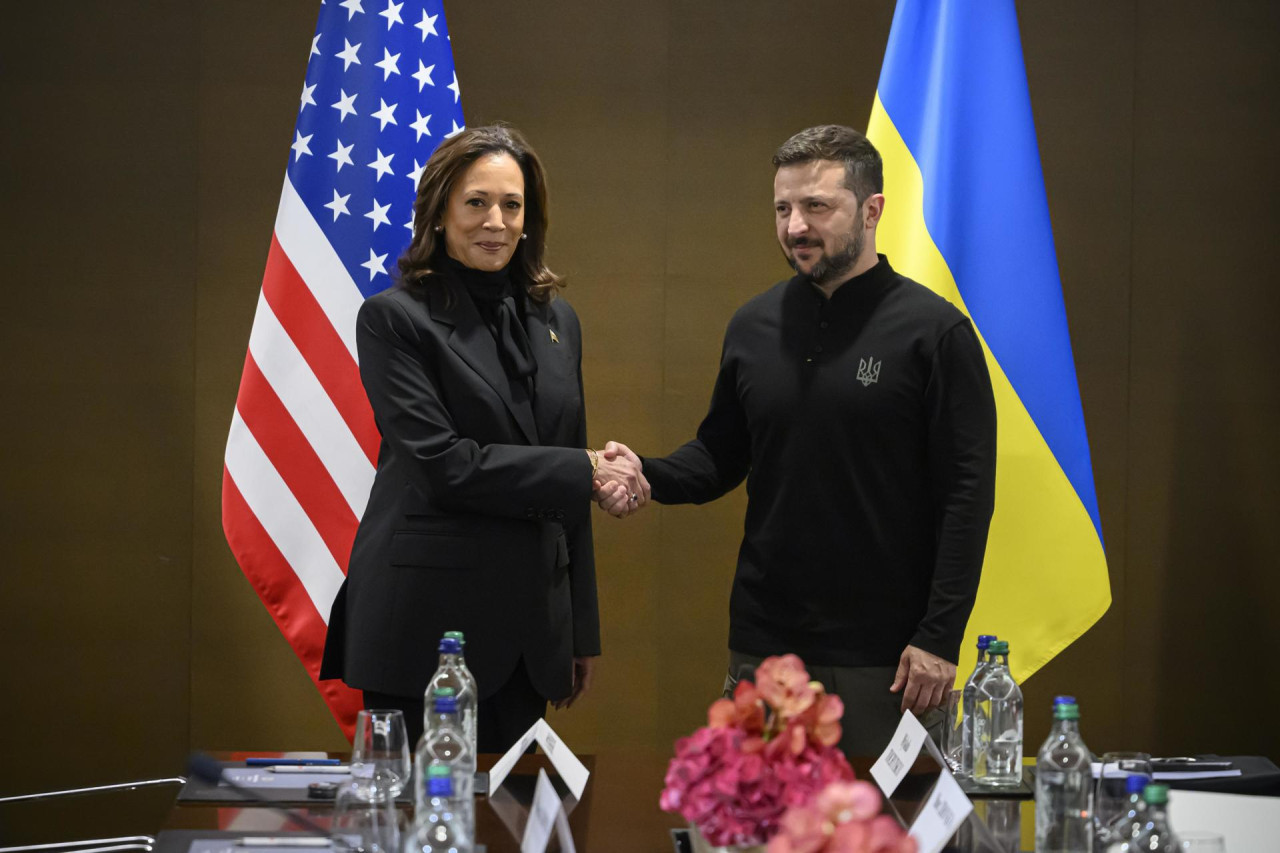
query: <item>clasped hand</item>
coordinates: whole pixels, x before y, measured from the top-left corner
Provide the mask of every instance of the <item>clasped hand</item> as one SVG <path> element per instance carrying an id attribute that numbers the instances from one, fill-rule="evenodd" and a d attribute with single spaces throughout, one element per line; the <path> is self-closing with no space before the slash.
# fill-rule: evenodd
<path id="1" fill-rule="evenodd" d="M 593 497 L 602 509 L 617 518 L 623 518 L 638 511 L 650 500 L 650 486 L 643 474 L 641 459 L 625 445 L 610 441 L 598 454 L 599 462 L 593 482 Z"/>

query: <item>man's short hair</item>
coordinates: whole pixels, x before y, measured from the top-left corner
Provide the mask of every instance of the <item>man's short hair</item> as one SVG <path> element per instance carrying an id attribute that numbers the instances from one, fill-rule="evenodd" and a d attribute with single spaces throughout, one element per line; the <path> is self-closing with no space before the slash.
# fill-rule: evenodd
<path id="1" fill-rule="evenodd" d="M 795 134 L 778 148 L 771 160 L 775 168 L 821 160 L 842 162 L 845 167 L 845 186 L 855 194 L 859 207 L 872 194 L 883 192 L 883 164 L 880 154 L 864 134 L 852 128 L 839 125 L 822 125 L 803 130 Z"/>

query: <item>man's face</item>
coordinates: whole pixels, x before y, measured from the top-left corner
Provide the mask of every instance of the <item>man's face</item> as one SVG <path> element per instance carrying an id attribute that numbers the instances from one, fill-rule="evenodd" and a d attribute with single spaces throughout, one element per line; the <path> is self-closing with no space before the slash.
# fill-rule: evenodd
<path id="1" fill-rule="evenodd" d="M 845 171 L 843 162 L 820 160 L 780 167 L 775 176 L 775 209 L 777 236 L 786 258 L 794 269 L 819 284 L 840 280 L 852 270 L 865 245 L 864 221 L 855 194 L 844 185 Z"/>

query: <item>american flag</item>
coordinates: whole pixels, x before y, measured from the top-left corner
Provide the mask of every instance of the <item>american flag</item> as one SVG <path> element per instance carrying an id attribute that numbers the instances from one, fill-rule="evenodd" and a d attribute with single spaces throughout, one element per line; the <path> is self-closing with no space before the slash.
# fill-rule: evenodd
<path id="1" fill-rule="evenodd" d="M 356 313 L 363 299 L 392 285 L 396 260 L 412 236 L 412 206 L 423 165 L 438 143 L 464 128 L 460 96 L 441 0 L 324 0 L 311 47 L 288 164 L 225 454 L 222 507 L 224 532 L 236 560 L 315 681 L 319 670 L 330 607 L 345 574 L 353 538 L 373 480 L 380 438 L 358 375 L 355 330 Z M 337 682 L 315 682 L 341 725 L 350 737 L 360 695 Z"/>

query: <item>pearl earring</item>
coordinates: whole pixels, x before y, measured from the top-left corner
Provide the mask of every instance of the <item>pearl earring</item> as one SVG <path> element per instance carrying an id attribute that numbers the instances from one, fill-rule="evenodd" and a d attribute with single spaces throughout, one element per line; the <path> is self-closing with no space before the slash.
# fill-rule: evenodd
<path id="1" fill-rule="evenodd" d="M 443 229 L 444 230 L 442 225 L 437 225 L 434 227 L 434 231 L 438 233 L 443 232 Z"/>
<path id="2" fill-rule="evenodd" d="M 527 239 L 527 233 L 523 233 L 520 235 L 520 239 Z"/>

